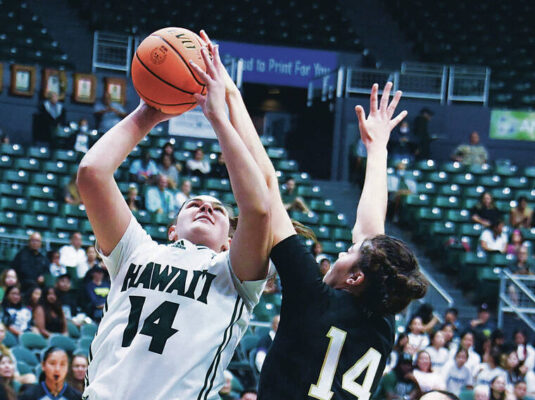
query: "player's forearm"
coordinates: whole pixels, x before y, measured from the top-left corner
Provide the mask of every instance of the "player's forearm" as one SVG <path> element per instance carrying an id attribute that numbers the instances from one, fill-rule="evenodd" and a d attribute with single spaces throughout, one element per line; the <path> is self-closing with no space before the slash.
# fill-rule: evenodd
<path id="1" fill-rule="evenodd" d="M 378 149 L 368 149 L 368 154 L 364 184 L 357 211 L 356 223 L 353 232 L 353 241 L 356 242 L 356 237 L 369 237 L 384 233 L 384 226 L 387 208 L 387 201 L 388 197 L 387 186 L 387 151 L 385 147 Z"/>
<path id="2" fill-rule="evenodd" d="M 269 188 L 279 190 L 278 183 L 275 170 L 262 144 L 239 91 L 236 89 L 227 93 L 226 100 L 229 109 L 230 119 L 233 126 L 238 133 L 245 145 L 257 164 Z"/>

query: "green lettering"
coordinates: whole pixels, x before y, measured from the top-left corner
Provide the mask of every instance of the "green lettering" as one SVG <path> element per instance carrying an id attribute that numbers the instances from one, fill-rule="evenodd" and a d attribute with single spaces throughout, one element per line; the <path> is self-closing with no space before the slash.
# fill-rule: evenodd
<path id="1" fill-rule="evenodd" d="M 163 292 L 165 288 L 178 272 L 178 268 L 171 267 L 171 271 L 169 274 L 169 268 L 168 264 L 160 273 L 161 265 L 156 263 L 155 263 L 153 268 L 152 277 L 150 285 L 150 289 L 154 290 L 156 289 Z"/>
<path id="2" fill-rule="evenodd" d="M 133 287 L 137 287 L 141 284 L 143 288 L 148 289 L 150 285 L 150 282 L 153 268 L 154 264 L 153 262 L 149 262 L 135 283 L 130 286 Z"/>
<path id="3" fill-rule="evenodd" d="M 203 275 L 205 278 L 205 280 L 201 295 L 197 298 L 197 300 L 206 304 L 207 304 L 207 298 L 212 282 L 216 276 L 216 275 L 209 273 L 205 270 L 203 271 Z"/>
<path id="4" fill-rule="evenodd" d="M 138 265 L 131 263 L 126 274 L 121 291 L 126 291 L 127 288 L 132 287 L 133 283 L 135 280 L 142 266 L 143 265 Z"/>
<path id="5" fill-rule="evenodd" d="M 178 295 L 183 296 L 185 291 L 185 287 L 187 274 L 187 271 L 179 268 L 177 268 L 178 272 L 179 272 L 178 276 L 174 279 L 165 292 L 170 293 L 174 291 L 176 291 Z"/>

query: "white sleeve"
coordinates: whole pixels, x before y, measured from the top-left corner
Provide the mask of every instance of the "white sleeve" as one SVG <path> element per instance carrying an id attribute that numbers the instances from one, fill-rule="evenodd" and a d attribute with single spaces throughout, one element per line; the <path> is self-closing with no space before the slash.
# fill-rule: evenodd
<path id="1" fill-rule="evenodd" d="M 117 275 L 121 266 L 125 263 L 135 250 L 140 248 L 143 245 L 152 243 L 156 244 L 141 226 L 133 215 L 128 226 L 120 241 L 111 252 L 108 256 L 104 255 L 101 250 L 97 241 L 95 248 L 100 255 L 109 272 L 112 279 Z"/>
<path id="2" fill-rule="evenodd" d="M 484 241 L 488 243 L 492 238 L 491 239 L 491 234 L 490 230 L 487 229 L 482 232 L 482 233 L 479 240 L 482 241 Z"/>

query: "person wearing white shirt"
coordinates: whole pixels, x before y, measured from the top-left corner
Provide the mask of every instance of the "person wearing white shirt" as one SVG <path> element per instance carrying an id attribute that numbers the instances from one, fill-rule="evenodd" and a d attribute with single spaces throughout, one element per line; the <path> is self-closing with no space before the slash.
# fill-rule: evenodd
<path id="1" fill-rule="evenodd" d="M 413 374 L 417 381 L 423 394 L 432 390 L 445 390 L 445 383 L 444 378 L 440 374 L 433 371 L 431 362 L 431 358 L 429 354 L 425 350 L 419 352 L 416 359 L 415 367 L 413 371 Z"/>
<path id="2" fill-rule="evenodd" d="M 504 226 L 504 222 L 500 220 L 493 222 L 489 228 L 483 231 L 479 239 L 479 243 L 482 249 L 487 252 L 496 252 L 505 253 L 507 247 L 508 241 L 507 234 L 503 230 Z"/>
<path id="3" fill-rule="evenodd" d="M 258 349 L 255 358 L 255 364 L 258 371 L 261 371 L 265 358 L 274 339 L 277 331 L 280 319 L 280 315 L 276 315 L 272 320 L 271 328 L 267 335 L 261 337 L 258 343 L 257 348 Z"/>
<path id="4" fill-rule="evenodd" d="M 431 346 L 428 346 L 425 350 L 431 358 L 432 367 L 435 372 L 440 372 L 448 360 L 449 358 L 449 351 L 444 347 L 445 343 L 445 339 L 443 331 L 436 331 L 431 338 Z"/>
<path id="5" fill-rule="evenodd" d="M 201 148 L 197 148 L 194 153 L 194 159 L 189 159 L 186 163 L 187 170 L 193 175 L 204 176 L 210 173 L 211 167 L 209 161 L 204 158 L 204 153 Z"/>
<path id="6" fill-rule="evenodd" d="M 182 182 L 180 191 L 177 192 L 175 196 L 175 206 L 177 207 L 177 211 L 179 210 L 186 201 L 193 197 L 192 192 L 191 194 L 192 185 L 190 180 L 186 179 L 182 181 Z"/>
<path id="7" fill-rule="evenodd" d="M 501 376 L 506 379 L 508 373 L 499 366 L 501 354 L 499 350 L 493 350 L 484 357 L 484 363 L 480 364 L 475 374 L 475 384 L 478 385 L 490 385 L 490 384 L 496 376 Z"/>
<path id="8" fill-rule="evenodd" d="M 450 351 L 450 359 L 446 365 L 454 363 L 455 354 L 457 353 L 459 348 L 462 348 L 466 350 L 468 354 L 468 358 L 466 362 L 466 366 L 470 371 L 472 376 L 474 376 L 477 369 L 481 362 L 481 357 L 473 350 L 474 340 L 474 336 L 472 332 L 468 331 L 461 336 L 460 345 L 452 344 L 452 347 Z"/>
<path id="9" fill-rule="evenodd" d="M 423 323 L 421 317 L 416 316 L 411 319 L 409 326 L 409 332 L 408 336 L 409 340 L 409 344 L 416 350 L 414 351 L 419 351 L 425 349 L 429 344 L 429 339 L 427 335 L 423 333 Z"/>
<path id="10" fill-rule="evenodd" d="M 535 366 L 535 350 L 531 344 L 527 343 L 526 332 L 522 330 L 516 330 L 514 333 L 514 339 L 516 346 L 518 358 L 528 370 L 533 370 Z"/>
<path id="11" fill-rule="evenodd" d="M 67 267 L 76 268 L 77 276 L 82 279 L 87 271 L 87 260 L 86 253 L 82 247 L 82 237 L 80 232 L 74 232 L 71 236 L 71 244 L 63 246 L 59 249 L 60 257 L 59 264 L 63 265 Z"/>
<path id="12" fill-rule="evenodd" d="M 447 363 L 444 369 L 444 377 L 446 384 L 446 390 L 458 396 L 463 389 L 473 387 L 473 376 L 466 364 L 468 359 L 468 353 L 466 349 L 460 348 L 456 353 L 454 359 Z"/>

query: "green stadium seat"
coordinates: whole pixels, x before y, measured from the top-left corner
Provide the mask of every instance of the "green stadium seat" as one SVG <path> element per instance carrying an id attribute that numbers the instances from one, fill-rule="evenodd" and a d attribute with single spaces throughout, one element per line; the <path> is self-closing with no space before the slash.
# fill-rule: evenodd
<path id="1" fill-rule="evenodd" d="M 329 255 L 337 255 L 341 252 L 345 252 L 349 249 L 349 244 L 345 242 L 341 241 L 334 241 L 336 242 L 328 241 L 324 241 L 323 243 L 322 241 L 323 252 Z"/>
<path id="2" fill-rule="evenodd" d="M 515 192 L 515 196 L 514 197 L 515 199 L 521 196 L 523 196 L 527 198 L 528 202 L 532 203 L 535 202 L 535 189 L 531 189 L 533 190 L 520 190 Z"/>
<path id="3" fill-rule="evenodd" d="M 317 212 L 336 212 L 335 208 L 333 204 L 332 200 L 328 199 L 325 200 L 321 199 L 311 199 L 309 203 L 309 208 Z"/>
<path id="4" fill-rule="evenodd" d="M 466 186 L 475 184 L 475 178 L 473 174 L 469 173 L 464 173 L 466 174 L 460 174 L 454 175 L 451 179 L 451 183 L 454 183 L 460 185 Z"/>
<path id="5" fill-rule="evenodd" d="M 468 210 L 464 209 L 451 209 L 446 211 L 446 219 L 450 221 L 457 222 L 470 222 L 470 213 Z"/>
<path id="6" fill-rule="evenodd" d="M 511 203 L 511 201 L 507 201 L 499 200 L 500 201 L 495 201 L 496 208 L 500 211 L 505 214 L 507 214 L 509 213 L 511 208 L 512 208 Z"/>
<path id="7" fill-rule="evenodd" d="M 422 206 L 426 206 L 430 205 L 430 197 L 425 194 L 411 194 L 413 195 L 409 195 L 404 198 L 404 203 L 408 206 L 415 206 L 417 207 Z"/>
<path id="8" fill-rule="evenodd" d="M 425 176 L 425 179 L 436 184 L 445 184 L 449 182 L 449 176 L 446 172 L 442 171 L 433 171 L 435 172 L 431 172 Z"/>
<path id="9" fill-rule="evenodd" d="M 29 183 L 30 174 L 26 171 L 20 170 L 6 170 L 3 174 L 3 180 L 4 182 L 25 184 Z"/>
<path id="10" fill-rule="evenodd" d="M 500 280 L 499 269 L 497 269 L 493 267 L 483 267 L 477 269 L 477 279 L 479 282 L 484 281 L 498 281 Z M 496 291 L 496 295 L 498 294 Z"/>
<path id="11" fill-rule="evenodd" d="M 490 266 L 503 268 L 506 267 L 511 264 L 514 260 L 514 256 L 512 255 L 503 254 L 499 253 L 493 253 L 488 256 L 488 262 Z"/>
<path id="12" fill-rule="evenodd" d="M 319 223 L 322 225 L 337 227 L 342 227 L 347 226 L 346 220 L 344 215 L 342 214 L 323 214 L 320 218 Z"/>
<path id="13" fill-rule="evenodd" d="M 535 228 L 529 228 L 531 229 L 523 228 L 521 230 L 523 236 L 525 240 L 530 241 L 534 241 L 535 243 Z"/>
<path id="14" fill-rule="evenodd" d="M 333 231 L 333 239 L 336 241 L 342 241 L 351 242 L 352 240 L 352 234 L 350 230 L 349 229 L 339 228 L 335 228 Z"/>
<path id="15" fill-rule="evenodd" d="M 477 238 L 479 238 L 483 230 L 483 229 L 482 225 L 478 224 L 470 223 L 465 223 L 461 224 L 458 224 L 458 234 L 461 236 L 467 236 Z"/>
<path id="16" fill-rule="evenodd" d="M 437 196 L 433 202 L 434 207 L 447 208 L 459 208 L 460 204 L 460 201 L 458 197 L 452 196 Z"/>
<path id="17" fill-rule="evenodd" d="M 69 169 L 68 168 L 68 164 L 63 161 L 46 161 L 42 163 L 42 168 L 43 172 L 49 172 L 59 174 L 68 174 Z"/>
<path id="18" fill-rule="evenodd" d="M 59 212 L 59 204 L 55 201 L 51 201 L 35 200 L 30 202 L 29 210 L 34 213 L 41 214 L 46 214 L 57 215 Z"/>
<path id="19" fill-rule="evenodd" d="M 467 186 L 462 189 L 462 196 L 465 198 L 470 198 L 479 199 L 484 192 L 485 192 L 485 188 L 482 186 Z"/>
<path id="20" fill-rule="evenodd" d="M 505 180 L 505 185 L 509 186 L 510 188 L 517 189 L 529 189 L 530 187 L 528 179 L 525 177 L 507 177 Z"/>
<path id="21" fill-rule="evenodd" d="M 467 252 L 462 254 L 460 261 L 463 265 L 476 266 L 484 266 L 488 265 L 488 259 L 487 255 L 483 252 Z"/>
<path id="22" fill-rule="evenodd" d="M 433 160 L 420 160 L 415 163 L 414 167 L 419 170 L 424 171 L 434 171 L 437 169 L 437 165 L 435 161 Z"/>
<path id="23" fill-rule="evenodd" d="M 219 144 L 220 143 L 215 142 L 209 145 L 209 150 L 210 152 L 218 154 L 221 153 L 221 148 Z"/>
<path id="24" fill-rule="evenodd" d="M 29 185 L 25 189 L 25 194 L 27 197 L 44 200 L 56 200 L 56 194 L 53 188 L 46 186 Z"/>
<path id="25" fill-rule="evenodd" d="M 17 214 L 11 211 L 0 211 L 0 226 L 19 226 L 19 218 Z"/>
<path id="26" fill-rule="evenodd" d="M 79 231 L 79 223 L 78 219 L 70 217 L 53 217 L 51 223 L 51 227 L 53 230 L 60 231 L 74 232 Z"/>
<path id="27" fill-rule="evenodd" d="M 197 148 L 202 148 L 204 147 L 204 143 L 202 141 L 198 141 L 186 140 L 181 143 L 180 148 L 182 150 L 189 151 L 193 153 Z"/>
<path id="28" fill-rule="evenodd" d="M 449 196 L 460 196 L 461 194 L 461 189 L 459 185 L 455 184 L 450 184 L 452 185 L 443 185 L 438 188 L 438 193 L 442 195 Z"/>
<path id="29" fill-rule="evenodd" d="M 163 225 L 167 226 L 172 220 L 168 215 L 160 214 L 152 214 L 151 217 L 151 223 L 159 225 Z"/>
<path id="30" fill-rule="evenodd" d="M 81 333 L 81 337 L 86 337 L 93 338 L 95 335 L 97 331 L 97 325 L 93 324 L 85 324 L 81 326 L 80 331 Z"/>
<path id="31" fill-rule="evenodd" d="M 93 338 L 91 337 L 81 337 L 78 341 L 78 349 L 82 349 L 88 351 L 89 351 L 89 349 L 93 340 Z"/>
<path id="32" fill-rule="evenodd" d="M 467 172 L 471 173 L 475 175 L 489 175 L 492 171 L 492 167 L 488 164 L 474 164 L 467 167 Z"/>
<path id="33" fill-rule="evenodd" d="M 80 153 L 78 153 L 72 150 L 66 150 L 58 149 L 53 152 L 52 157 L 54 160 L 58 161 L 62 161 L 66 163 L 77 163 L 80 161 L 81 157 Z"/>
<path id="34" fill-rule="evenodd" d="M 31 175 L 30 179 L 30 183 L 36 185 L 41 185 L 46 186 L 57 187 L 58 185 L 58 176 L 52 173 L 35 173 Z"/>
<path id="35" fill-rule="evenodd" d="M 331 239 L 331 231 L 328 227 L 324 226 L 316 226 L 312 228 L 318 240 L 327 240 Z"/>
<path id="36" fill-rule="evenodd" d="M 0 169 L 7 169 L 12 168 L 13 164 L 13 159 L 8 155 L 1 155 L 0 158 Z"/>
<path id="37" fill-rule="evenodd" d="M 224 193 L 221 198 L 221 200 L 224 204 L 234 206 L 236 205 L 236 201 L 234 197 L 233 193 L 229 192 L 231 193 Z"/>
<path id="38" fill-rule="evenodd" d="M 17 361 L 17 372 L 21 375 L 25 375 L 31 373 L 33 373 L 33 368 L 23 361 Z"/>
<path id="39" fill-rule="evenodd" d="M 64 350 L 68 353 L 72 353 L 76 348 L 76 342 L 72 339 L 70 337 L 64 336 L 60 334 L 52 334 L 50 338 L 49 339 L 49 344 L 50 346 L 62 348 Z"/>
<path id="40" fill-rule="evenodd" d="M 474 391 L 472 390 L 471 390 L 466 389 L 462 390 L 459 396 L 459 400 L 473 400 L 474 398 Z"/>
<path id="41" fill-rule="evenodd" d="M 17 345 L 18 344 L 18 340 L 16 336 L 11 332 L 7 330 L 6 331 L 6 335 L 2 343 L 2 345 L 3 343 L 6 347 L 11 348 Z"/>
<path id="42" fill-rule="evenodd" d="M 50 219 L 48 216 L 40 214 L 34 215 L 30 215 L 26 214 L 21 216 L 21 225 L 28 228 L 33 228 L 41 230 L 46 230 L 50 228 Z"/>
<path id="43" fill-rule="evenodd" d="M 156 144 L 152 144 L 152 142 L 150 136 L 146 135 L 137 145 L 143 148 L 144 148 L 152 146 L 156 146 Z M 154 138 L 157 139 L 159 138 Z"/>
<path id="44" fill-rule="evenodd" d="M 480 185 L 487 188 L 496 187 L 502 186 L 502 181 L 500 176 L 498 175 L 483 175 L 485 176 L 480 176 L 478 180 L 478 185 Z"/>
<path id="45" fill-rule="evenodd" d="M 437 189 L 437 185 L 434 184 L 436 183 L 430 182 L 421 182 L 417 184 L 417 193 L 422 194 L 427 194 L 432 195 L 436 194 Z"/>
<path id="46" fill-rule="evenodd" d="M 466 198 L 462 200 L 461 204 L 461 208 L 467 209 L 471 209 L 480 201 L 476 198 Z"/>
<path id="47" fill-rule="evenodd" d="M 518 171 L 518 167 L 514 165 L 502 164 L 497 164 L 495 169 L 495 173 L 503 177 L 512 176 L 516 175 Z"/>
<path id="48" fill-rule="evenodd" d="M 187 160 L 192 158 L 192 156 L 191 152 L 187 151 L 175 151 L 174 154 L 175 160 L 179 162 L 186 162 Z"/>
<path id="49" fill-rule="evenodd" d="M 286 159 L 287 155 L 286 149 L 282 148 L 279 148 L 271 147 L 267 149 L 267 153 L 270 159 L 275 160 Z"/>
<path id="50" fill-rule="evenodd" d="M 148 211 L 144 210 L 139 210 L 135 212 L 132 213 L 140 224 L 144 224 L 151 223 L 152 219 L 151 215 Z"/>
<path id="51" fill-rule="evenodd" d="M 122 194 L 126 196 L 130 187 L 134 187 L 138 189 L 138 194 L 139 192 L 139 187 L 136 183 L 132 182 L 117 182 L 117 184 Z"/>
<path id="52" fill-rule="evenodd" d="M 11 351 L 16 360 L 24 362 L 32 367 L 34 367 L 39 364 L 39 361 L 36 355 L 30 350 L 24 347 L 19 345 L 12 348 L 11 347 Z"/>
<path id="53" fill-rule="evenodd" d="M 535 166 L 527 166 L 529 167 L 525 167 L 523 171 L 523 175 L 531 179 L 534 179 L 535 177 Z"/>
<path id="54" fill-rule="evenodd" d="M 298 170 L 298 164 L 296 161 L 292 160 L 279 160 L 275 162 L 275 169 L 278 170 L 285 172 L 297 172 Z"/>
<path id="55" fill-rule="evenodd" d="M 21 345 L 30 350 L 38 349 L 42 349 L 48 346 L 47 340 L 40 334 L 32 332 L 24 332 L 20 335 L 19 340 Z"/>
<path id="56" fill-rule="evenodd" d="M 290 173 L 285 176 L 290 177 L 295 180 L 296 184 L 310 184 L 310 179 L 311 181 L 309 174 L 305 172 L 298 172 L 294 173 Z"/>
<path id="57" fill-rule="evenodd" d="M 155 126 L 149 133 L 149 135 L 154 136 L 166 136 L 167 134 L 161 125 L 157 126 Z"/>
<path id="58" fill-rule="evenodd" d="M 27 199 L 23 198 L 2 197 L 1 199 L 0 197 L 0 209 L 5 210 L 20 212 L 23 212 L 28 210 L 28 203 Z"/>
<path id="59" fill-rule="evenodd" d="M 74 204 L 62 204 L 60 208 L 60 211 L 62 215 L 70 217 L 74 217 L 87 218 L 85 207 L 83 204 L 76 205 Z"/>
<path id="60" fill-rule="evenodd" d="M 79 221 L 79 230 L 84 234 L 92 234 L 93 232 L 93 230 L 89 221 L 90 220 L 84 219 L 83 219 Z"/>
<path id="61" fill-rule="evenodd" d="M 41 167 L 40 163 L 37 159 L 33 158 L 17 158 L 19 159 L 15 159 L 14 163 L 13 168 L 20 170 L 31 171 L 40 171 Z"/>
<path id="62" fill-rule="evenodd" d="M 9 156 L 16 157 L 23 157 L 24 155 L 24 150 L 22 146 L 18 144 L 0 144 L 0 154 L 11 155 Z"/>
<path id="63" fill-rule="evenodd" d="M 227 179 L 208 178 L 204 180 L 204 188 L 208 190 L 214 190 L 223 192 L 227 192 L 231 190 L 229 180 Z"/>
<path id="64" fill-rule="evenodd" d="M 508 187 L 501 187 L 499 188 L 495 188 L 491 190 L 490 191 L 490 195 L 491 194 L 494 200 L 507 200 L 512 198 L 512 192 L 510 188 Z"/>
<path id="65" fill-rule="evenodd" d="M 167 230 L 165 227 L 161 226 L 148 225 L 144 227 L 146 228 L 145 229 L 150 236 L 151 236 L 153 240 L 160 241 L 166 241 L 168 237 Z"/>
<path id="66" fill-rule="evenodd" d="M 46 160 L 51 158 L 50 149 L 47 147 L 42 147 L 32 146 L 28 148 L 26 152 L 26 156 L 31 158 L 40 159 Z"/>
<path id="67" fill-rule="evenodd" d="M 437 207 L 433 207 L 431 208 L 427 207 L 423 207 L 416 210 L 416 215 L 417 219 L 425 220 L 430 221 L 441 220 L 443 217 L 443 213 L 441 209 Z"/>
<path id="68" fill-rule="evenodd" d="M 448 162 L 441 164 L 440 169 L 441 170 L 446 172 L 450 174 L 459 174 L 465 172 L 465 167 L 459 162 L 455 161 L 453 162 Z"/>
<path id="69" fill-rule="evenodd" d="M 312 186 L 314 187 L 306 186 L 298 186 L 296 190 L 297 195 L 306 198 L 321 198 L 321 194 L 320 187 L 318 186 Z"/>
<path id="70" fill-rule="evenodd" d="M 70 337 L 74 339 L 79 339 L 81 335 L 80 328 L 71 321 L 69 320 L 67 320 L 67 326 L 69 337 Z"/>
<path id="71" fill-rule="evenodd" d="M 24 190 L 23 191 L 23 186 L 17 183 L 0 183 L 0 195 L 4 196 L 19 197 L 23 196 Z"/>

